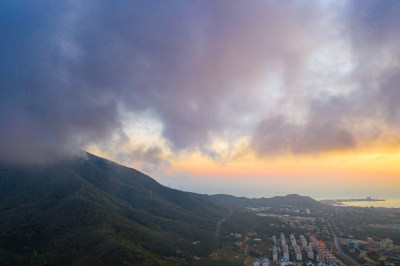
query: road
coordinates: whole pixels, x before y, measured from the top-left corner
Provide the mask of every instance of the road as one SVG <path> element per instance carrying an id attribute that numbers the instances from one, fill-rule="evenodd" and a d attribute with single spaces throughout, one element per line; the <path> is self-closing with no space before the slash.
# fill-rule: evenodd
<path id="1" fill-rule="evenodd" d="M 344 256 L 349 260 L 355 265 L 357 266 L 361 266 L 355 259 L 346 253 L 341 249 L 340 243 L 329 221 L 330 220 L 327 220 L 328 224 L 329 228 L 330 227 L 332 234 L 334 237 L 334 242 L 339 254 L 343 255 Z"/>
<path id="2" fill-rule="evenodd" d="M 228 219 L 231 215 L 233 211 L 231 209 L 229 213 L 229 214 L 225 217 L 219 221 L 217 222 L 215 236 L 215 240 L 217 240 L 220 233 L 221 225 L 222 223 Z"/>
<path id="3" fill-rule="evenodd" d="M 245 242 L 246 243 L 245 250 L 244 254 L 247 255 L 248 244 L 249 240 L 249 236 L 254 230 L 256 226 L 253 226 L 249 233 L 246 235 Z"/>
<path id="4" fill-rule="evenodd" d="M 248 243 L 250 239 L 249 236 L 254 230 L 256 226 L 253 226 L 249 233 L 246 235 L 245 242 L 245 249 L 244 254 L 246 257 L 248 248 Z M 254 258 L 250 256 L 248 256 L 245 261 L 244 264 L 246 266 L 251 266 Z"/>
<path id="5" fill-rule="evenodd" d="M 231 209 L 227 216 L 218 221 L 216 225 L 215 238 L 215 240 L 218 248 L 219 242 L 218 236 L 219 238 L 221 228 L 221 224 L 227 220 L 232 214 L 233 211 Z M 213 257 L 218 257 L 218 254 L 219 248 L 218 251 L 215 251 L 213 252 L 208 256 Z"/>

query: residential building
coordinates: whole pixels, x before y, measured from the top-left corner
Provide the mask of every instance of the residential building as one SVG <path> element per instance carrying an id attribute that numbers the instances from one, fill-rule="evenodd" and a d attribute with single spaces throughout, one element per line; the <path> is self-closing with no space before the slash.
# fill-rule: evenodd
<path id="1" fill-rule="evenodd" d="M 278 261 L 278 251 L 276 246 L 273 246 L 273 253 L 272 251 L 273 255 L 273 261 Z"/>
<path id="2" fill-rule="evenodd" d="M 260 260 L 257 258 L 256 257 L 253 261 L 252 265 L 255 266 L 260 266 Z"/>
<path id="3" fill-rule="evenodd" d="M 393 245 L 393 241 L 389 238 L 387 238 L 380 241 L 380 247 L 383 248 L 391 248 Z"/>

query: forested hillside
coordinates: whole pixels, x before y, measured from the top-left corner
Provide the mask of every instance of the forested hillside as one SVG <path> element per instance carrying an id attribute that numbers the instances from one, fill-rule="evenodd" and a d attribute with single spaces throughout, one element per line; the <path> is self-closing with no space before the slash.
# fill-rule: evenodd
<path id="1" fill-rule="evenodd" d="M 127 168 L 87 153 L 84 158 L 56 162 L 50 165 L 19 166 L 0 165 L 0 259 L 7 264 L 101 264 L 105 265 L 125 263 L 132 264 L 146 264 L 163 263 L 169 260 L 175 261 L 191 259 L 194 255 L 207 256 L 214 247 L 214 234 L 217 221 L 227 214 L 228 210 L 198 195 L 168 188 L 159 184 L 153 179 L 133 169 Z M 193 241 L 200 241 L 200 244 L 192 245 Z"/>

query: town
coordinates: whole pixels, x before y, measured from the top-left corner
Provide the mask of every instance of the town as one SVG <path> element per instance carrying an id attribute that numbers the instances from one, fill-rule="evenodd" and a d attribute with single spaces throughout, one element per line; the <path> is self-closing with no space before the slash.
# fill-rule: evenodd
<path id="1" fill-rule="evenodd" d="M 220 248 L 213 258 L 229 260 L 236 264 L 260 266 L 273 265 L 332 265 L 400 265 L 400 214 L 399 209 L 332 206 L 327 206 L 323 209 L 297 208 L 286 206 L 284 207 L 246 207 L 248 218 L 255 214 L 258 223 L 251 225 L 250 217 L 243 221 L 249 231 L 243 233 L 238 225 L 234 226 L 229 223 L 229 219 L 223 226 L 225 234 L 221 239 Z M 236 232 L 225 231 L 236 227 Z"/>

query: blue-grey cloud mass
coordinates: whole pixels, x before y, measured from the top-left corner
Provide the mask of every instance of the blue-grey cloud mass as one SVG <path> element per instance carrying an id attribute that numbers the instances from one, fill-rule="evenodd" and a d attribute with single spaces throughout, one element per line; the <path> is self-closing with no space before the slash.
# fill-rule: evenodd
<path id="1" fill-rule="evenodd" d="M 252 148 L 260 155 L 286 153 L 317 153 L 337 149 L 350 149 L 356 147 L 358 139 L 377 139 L 382 124 L 398 132 L 400 125 L 400 112 L 398 102 L 400 98 L 400 1 L 283 1 L 4 1 L 0 3 L 0 160 L 29 162 L 46 160 L 57 155 L 64 155 L 91 144 L 107 143 L 112 135 L 119 134 L 124 138 L 121 110 L 133 113 L 150 109 L 162 124 L 162 135 L 174 151 L 191 148 L 205 150 L 213 135 L 228 131 L 250 135 Z M 328 67 L 343 54 L 347 57 L 338 66 Z M 313 59 L 323 63 L 324 68 L 313 69 Z M 364 130 L 354 127 L 357 122 Z"/>

